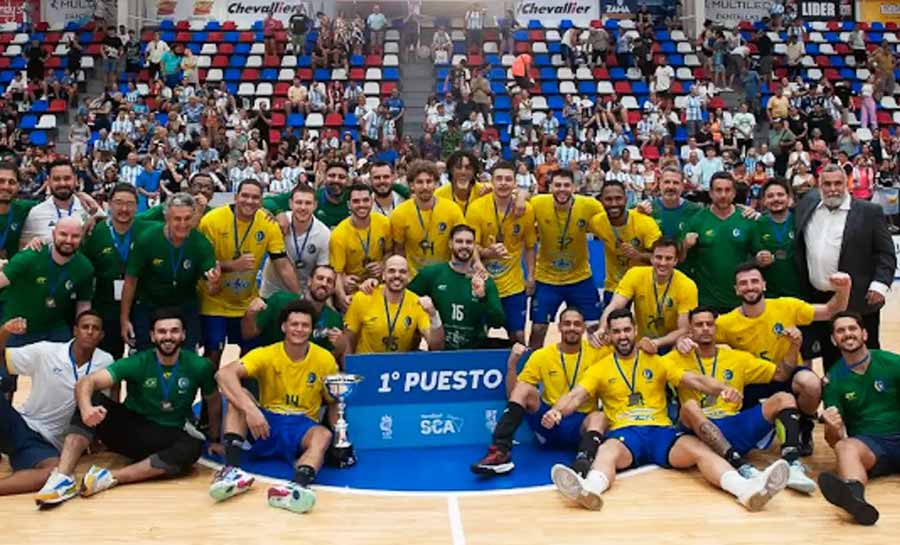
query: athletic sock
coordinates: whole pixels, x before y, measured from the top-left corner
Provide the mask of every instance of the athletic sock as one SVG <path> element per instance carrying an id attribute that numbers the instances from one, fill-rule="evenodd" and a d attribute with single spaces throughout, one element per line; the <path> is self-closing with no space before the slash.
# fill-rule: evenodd
<path id="1" fill-rule="evenodd" d="M 227 466 L 238 467 L 240 464 L 242 446 L 245 440 L 241 435 L 234 433 L 225 433 L 223 439 L 225 450 L 225 462 Z"/>
<path id="2" fill-rule="evenodd" d="M 720 487 L 724 490 L 739 498 L 742 496 L 747 489 L 749 481 L 741 476 L 736 470 L 732 470 L 723 474 L 720 479 Z"/>
<path id="3" fill-rule="evenodd" d="M 316 471 L 312 466 L 306 465 L 300 465 L 295 470 L 295 475 L 293 481 L 306 489 L 312 483 L 316 476 Z"/>
<path id="4" fill-rule="evenodd" d="M 748 461 L 738 452 L 734 448 L 729 446 L 728 450 L 726 452 L 723 457 L 734 469 L 739 469 L 743 466 L 748 464 Z"/>
<path id="5" fill-rule="evenodd" d="M 609 479 L 604 473 L 598 470 L 592 469 L 588 474 L 585 480 L 590 486 L 591 491 L 596 493 L 601 494 L 609 488 Z"/>
<path id="6" fill-rule="evenodd" d="M 493 436 L 493 444 L 499 449 L 504 452 L 509 452 L 512 448 L 514 434 L 524 417 L 525 413 L 525 408 L 516 402 L 510 401 L 507 405 L 495 428 Z"/>
<path id="7" fill-rule="evenodd" d="M 781 451 L 781 457 L 791 464 L 799 458 L 800 434 L 800 426 L 801 414 L 797 408 L 788 408 L 782 410 L 776 415 L 775 419 L 782 442 Z"/>
<path id="8" fill-rule="evenodd" d="M 587 431 L 581 435 L 576 458 L 585 458 L 589 460 L 593 460 L 599 447 L 603 441 L 603 434 L 596 431 Z"/>

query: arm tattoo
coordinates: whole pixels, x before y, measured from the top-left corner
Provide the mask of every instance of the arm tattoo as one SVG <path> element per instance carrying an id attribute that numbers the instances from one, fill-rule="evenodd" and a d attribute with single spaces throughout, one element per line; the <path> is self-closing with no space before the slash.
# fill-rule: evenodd
<path id="1" fill-rule="evenodd" d="M 698 437 L 718 455 L 724 457 L 731 448 L 730 444 L 716 425 L 708 420 L 704 420 L 697 430 Z"/>

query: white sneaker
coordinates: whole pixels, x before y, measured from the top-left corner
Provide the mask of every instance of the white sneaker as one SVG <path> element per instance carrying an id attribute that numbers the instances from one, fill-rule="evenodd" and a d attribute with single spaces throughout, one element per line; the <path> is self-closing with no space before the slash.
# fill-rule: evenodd
<path id="1" fill-rule="evenodd" d="M 806 468 L 798 459 L 789 465 L 789 476 L 787 484 L 787 487 L 797 491 L 812 495 L 817 488 L 816 484 L 805 472 Z"/>
<path id="2" fill-rule="evenodd" d="M 209 494 L 215 501 L 220 502 L 247 491 L 252 485 L 255 479 L 253 476 L 236 467 L 223 466 L 216 474 L 209 488 Z"/>
<path id="3" fill-rule="evenodd" d="M 592 486 L 590 482 L 584 479 L 574 469 L 562 464 L 555 464 L 551 470 L 551 478 L 560 493 L 566 497 L 577 502 L 584 507 L 591 510 L 600 510 L 604 504 L 600 492 L 595 490 L 591 490 Z"/>
<path id="4" fill-rule="evenodd" d="M 788 463 L 781 458 L 767 468 L 757 477 L 749 480 L 747 491 L 738 498 L 738 502 L 751 511 L 759 511 L 778 493 L 784 489 L 787 483 L 790 471 Z"/>
<path id="5" fill-rule="evenodd" d="M 76 496 L 78 492 L 77 484 L 73 477 L 60 473 L 57 469 L 53 469 L 45 484 L 34 496 L 35 503 L 40 507 L 59 504 Z"/>
<path id="6" fill-rule="evenodd" d="M 311 510 L 314 506 L 316 502 L 316 494 L 309 488 L 303 487 L 295 483 L 289 483 L 286 485 L 276 485 L 269 488 L 267 493 L 269 506 L 287 510 L 297 513 L 305 513 Z"/>
<path id="7" fill-rule="evenodd" d="M 79 495 L 83 497 L 89 497 L 113 487 L 118 484 L 108 469 L 93 465 L 83 477 Z"/>

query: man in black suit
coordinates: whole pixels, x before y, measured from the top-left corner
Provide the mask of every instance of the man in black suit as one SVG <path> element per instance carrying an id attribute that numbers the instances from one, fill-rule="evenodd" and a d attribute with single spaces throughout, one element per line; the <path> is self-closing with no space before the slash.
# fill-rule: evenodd
<path id="1" fill-rule="evenodd" d="M 893 280 L 896 267 L 896 257 L 892 239 L 880 206 L 850 197 L 846 173 L 839 165 L 829 164 L 824 167 L 820 174 L 818 191 L 810 191 L 795 208 L 795 222 L 798 266 L 810 284 L 813 302 L 823 302 L 830 299 L 828 277 L 839 270 L 850 274 L 853 281 L 848 310 L 861 314 L 868 334 L 868 348 L 879 348 L 880 310 Z M 812 352 L 803 356 L 821 355 L 826 372 L 840 357 L 840 352 L 831 341 L 827 325 L 812 325 L 803 335 L 810 336 Z"/>

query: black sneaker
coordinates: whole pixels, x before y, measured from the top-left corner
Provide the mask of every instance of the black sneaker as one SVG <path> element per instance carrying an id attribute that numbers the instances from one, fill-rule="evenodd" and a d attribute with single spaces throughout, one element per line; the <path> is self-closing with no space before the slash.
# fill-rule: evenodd
<path id="1" fill-rule="evenodd" d="M 880 516 L 876 508 L 868 503 L 854 491 L 851 483 L 843 480 L 831 473 L 824 472 L 819 475 L 818 483 L 823 495 L 828 502 L 850 513 L 858 524 L 865 525 L 874 525 Z"/>
<path id="2" fill-rule="evenodd" d="M 511 453 L 503 451 L 493 445 L 490 446 L 487 454 L 480 460 L 471 466 L 471 472 L 482 475 L 499 475 L 511 472 L 515 466 L 511 458 Z"/>
<path id="3" fill-rule="evenodd" d="M 589 458 L 583 453 L 579 453 L 576 457 L 572 464 L 572 469 L 576 471 L 582 478 L 586 478 L 592 466 L 593 461 Z"/>
<path id="4" fill-rule="evenodd" d="M 814 423 L 812 419 L 806 416 L 802 416 L 800 420 L 800 435 L 799 456 L 804 457 L 811 456 L 813 453 L 813 437 Z"/>

